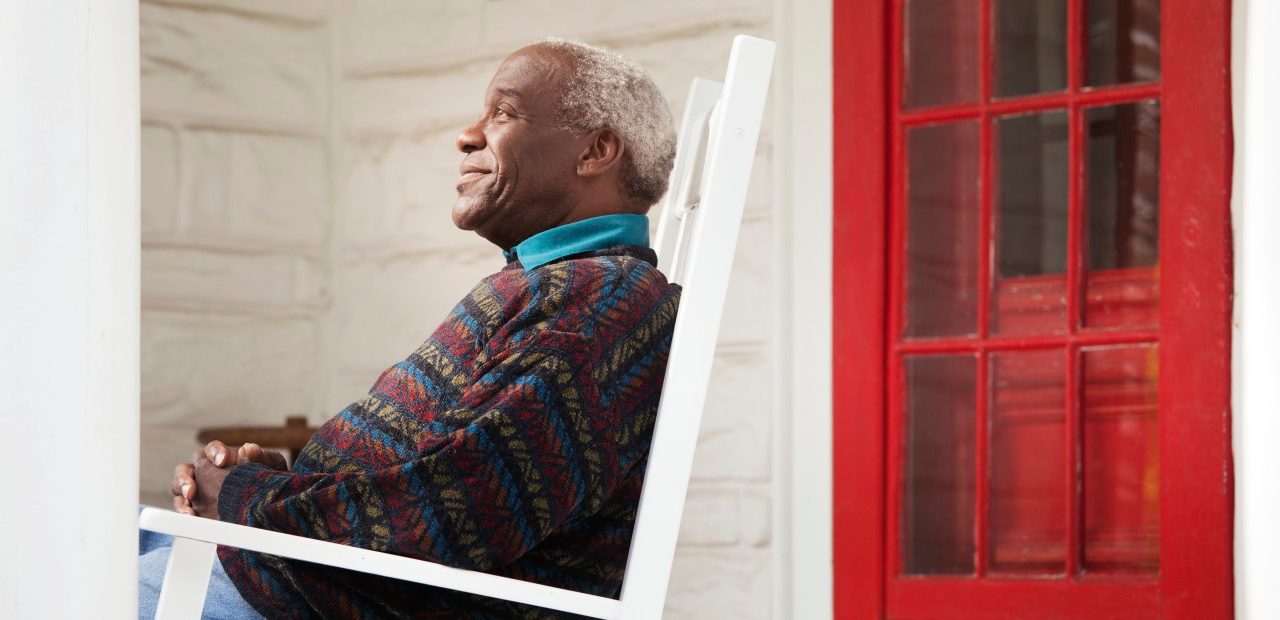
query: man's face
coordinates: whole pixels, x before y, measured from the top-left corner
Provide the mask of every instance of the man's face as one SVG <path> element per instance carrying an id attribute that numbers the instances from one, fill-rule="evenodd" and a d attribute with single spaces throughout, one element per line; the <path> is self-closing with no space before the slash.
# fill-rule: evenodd
<path id="1" fill-rule="evenodd" d="M 457 148 L 464 153 L 457 189 L 458 196 L 452 211 L 453 222 L 461 229 L 474 231 L 505 250 L 530 235 L 560 224 L 573 206 L 573 192 L 577 186 L 576 161 L 586 145 L 583 136 L 561 127 L 558 113 L 561 91 L 569 69 L 568 63 L 553 51 L 532 45 L 517 51 L 505 60 L 492 79 L 486 91 L 483 112 L 477 121 L 463 130 L 457 141 Z"/>

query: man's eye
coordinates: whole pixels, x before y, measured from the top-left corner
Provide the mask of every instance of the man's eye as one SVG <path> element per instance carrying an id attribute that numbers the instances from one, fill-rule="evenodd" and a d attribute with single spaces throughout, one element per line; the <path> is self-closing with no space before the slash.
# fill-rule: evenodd
<path id="1" fill-rule="evenodd" d="M 511 114 L 506 110 L 501 108 L 496 108 L 494 114 L 494 118 L 510 118 Z"/>

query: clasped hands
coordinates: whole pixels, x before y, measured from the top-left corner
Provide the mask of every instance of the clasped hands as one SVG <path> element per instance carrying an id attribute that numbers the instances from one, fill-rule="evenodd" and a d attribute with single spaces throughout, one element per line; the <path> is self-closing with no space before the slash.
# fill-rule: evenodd
<path id="1" fill-rule="evenodd" d="M 224 481 L 234 466 L 246 463 L 256 463 L 281 471 L 288 471 L 288 464 L 283 454 L 275 450 L 268 450 L 255 443 L 249 443 L 233 448 L 219 441 L 213 441 L 193 454 L 191 463 L 183 463 L 176 465 L 170 491 L 174 496 L 173 505 L 176 512 L 218 520 L 217 499 Z"/>

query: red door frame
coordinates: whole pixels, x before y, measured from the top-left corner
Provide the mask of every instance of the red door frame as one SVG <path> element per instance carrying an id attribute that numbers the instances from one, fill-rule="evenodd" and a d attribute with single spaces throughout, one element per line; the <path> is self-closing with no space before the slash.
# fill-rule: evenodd
<path id="1" fill-rule="evenodd" d="M 1106 596 L 1137 596 L 1155 607 L 1153 615 L 1172 618 L 1229 618 L 1233 616 L 1232 563 L 1233 473 L 1230 446 L 1230 338 L 1232 266 L 1229 206 L 1232 156 L 1230 108 L 1230 1 L 1162 3 L 1161 271 L 1160 358 L 1161 555 L 1159 580 L 1149 588 L 1091 592 L 1090 610 L 1107 609 Z M 834 186 L 833 343 L 834 607 L 836 618 L 884 618 L 887 592 L 886 520 L 886 314 L 889 181 L 890 0 L 839 0 L 833 3 Z M 938 610 L 973 609 L 975 615 L 998 616 L 999 610 L 1037 612 L 1085 610 L 1065 589 L 1048 599 L 1043 588 L 1032 594 L 1011 581 L 995 582 L 977 598 L 972 588 L 957 587 L 934 601 Z"/>

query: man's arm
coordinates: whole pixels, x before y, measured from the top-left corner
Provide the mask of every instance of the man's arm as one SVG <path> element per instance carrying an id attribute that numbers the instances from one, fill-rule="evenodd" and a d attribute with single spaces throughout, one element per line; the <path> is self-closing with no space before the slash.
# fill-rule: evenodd
<path id="1" fill-rule="evenodd" d="M 376 550 L 417 557 L 468 569 L 484 570 L 513 561 L 569 519 L 597 511 L 645 450 L 653 421 L 623 419 L 616 401 L 611 408 L 602 402 L 592 376 L 590 351 L 584 335 L 544 330 L 525 338 L 462 395 L 461 408 L 434 413 L 437 420 L 452 418 L 471 421 L 408 462 L 377 471 L 306 474 L 283 472 L 252 464 L 235 467 L 222 485 L 217 507 L 223 520 Z"/>

